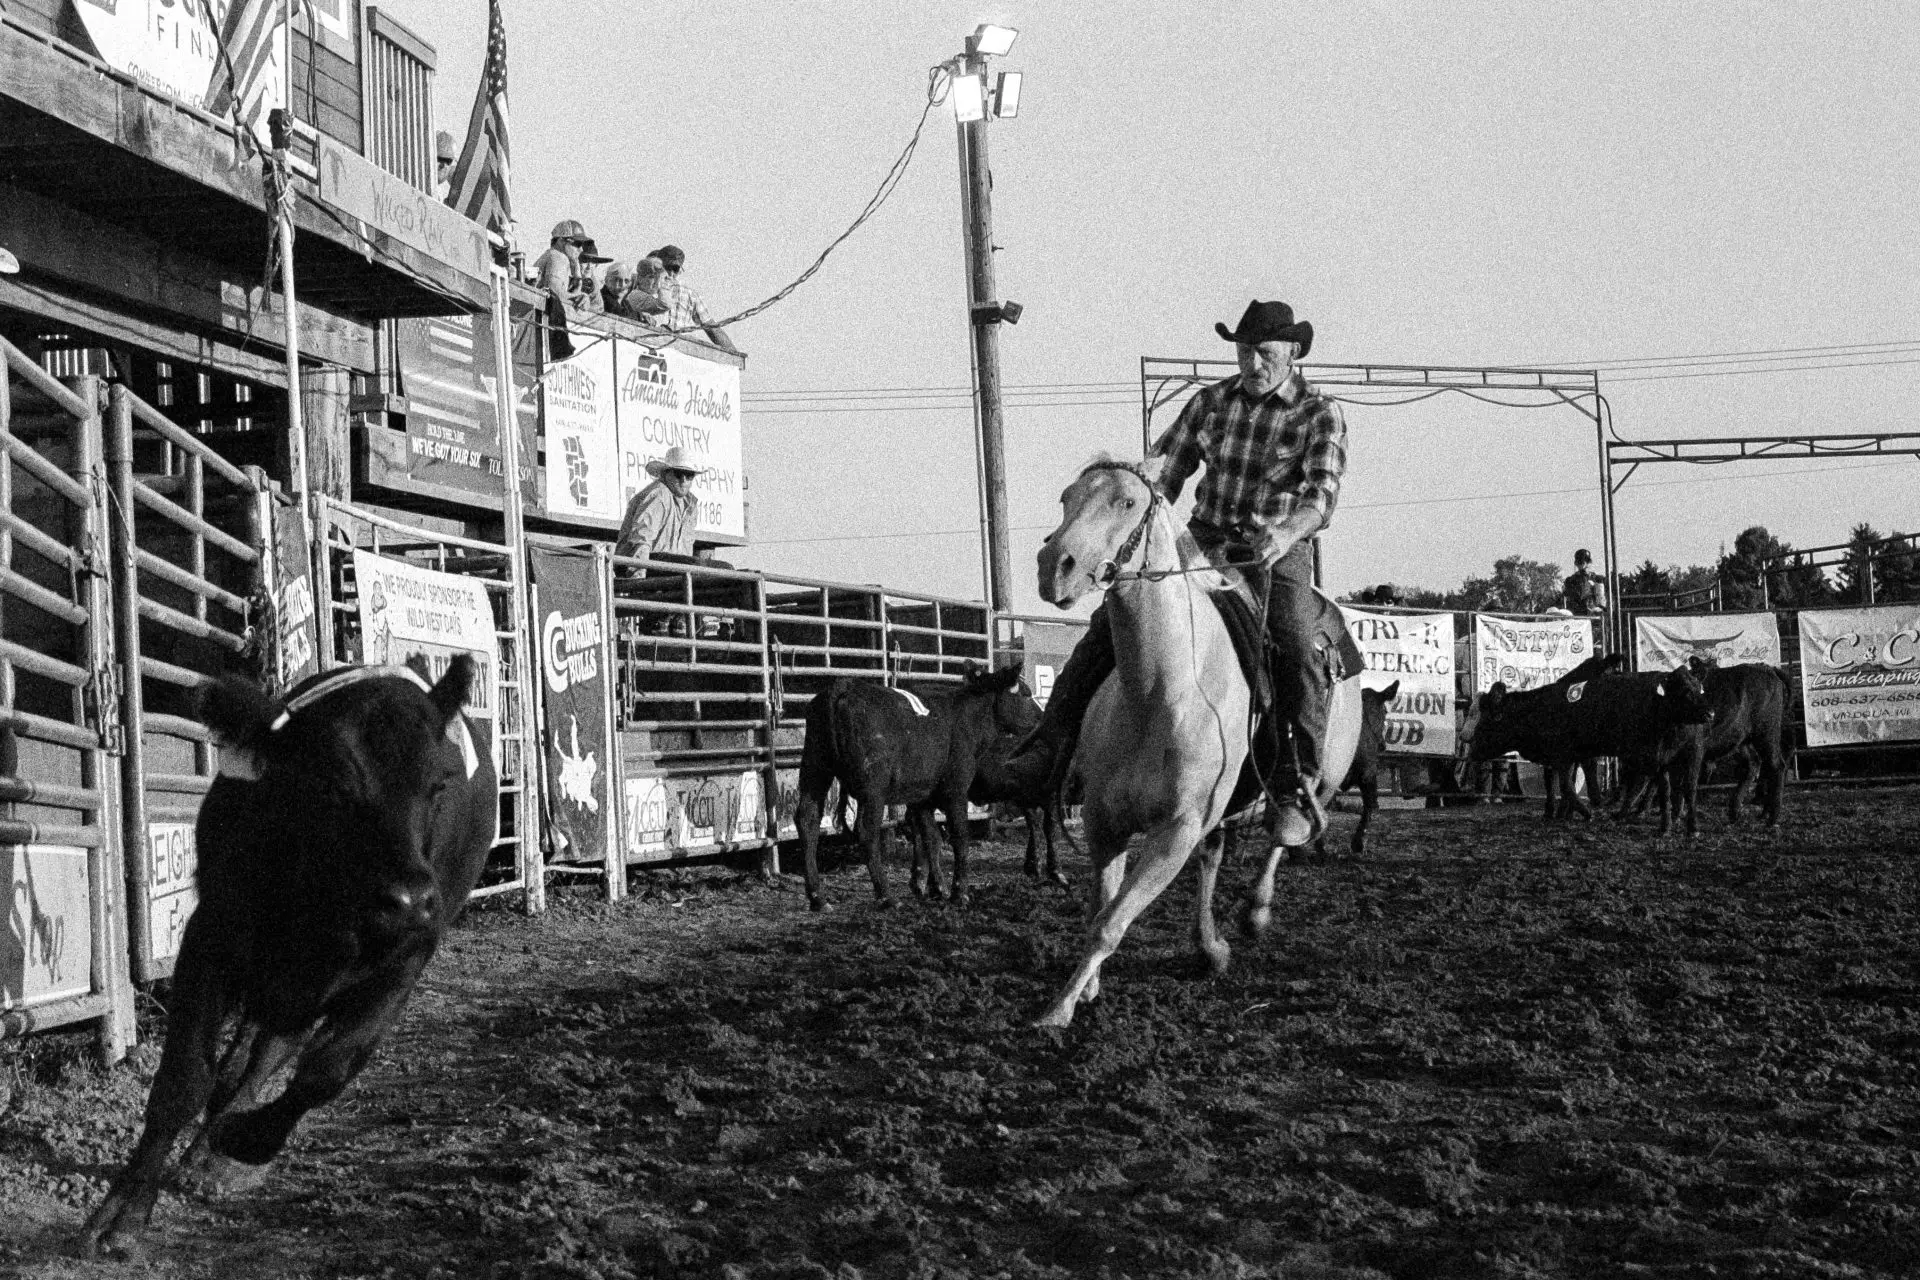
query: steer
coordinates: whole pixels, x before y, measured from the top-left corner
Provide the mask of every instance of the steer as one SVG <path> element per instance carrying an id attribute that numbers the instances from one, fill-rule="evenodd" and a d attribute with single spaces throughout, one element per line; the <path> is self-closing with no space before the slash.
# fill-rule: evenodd
<path id="1" fill-rule="evenodd" d="M 1026 820 L 1028 832 L 1023 872 L 1032 879 L 1041 877 L 1038 843 L 1043 835 L 1046 852 L 1045 877 L 1054 884 L 1067 885 L 1068 879 L 1058 868 L 1055 835 L 1056 828 L 1066 834 L 1060 823 L 1060 794 L 1050 778 L 1025 779 L 1007 770 L 1005 765 L 1027 733 L 1040 721 L 1041 709 L 1029 696 L 1011 704 L 1011 723 L 1001 723 L 1000 730 L 989 743 L 979 759 L 975 779 L 968 799 L 977 804 L 1008 803 L 1020 808 Z"/>
<path id="2" fill-rule="evenodd" d="M 1490 759 L 1513 751 L 1549 766 L 1566 766 L 1598 756 L 1619 756 L 1630 771 L 1658 772 L 1663 778 L 1669 766 L 1678 767 L 1682 785 L 1675 801 L 1685 803 L 1688 835 L 1697 833 L 1696 797 L 1703 726 L 1711 722 L 1712 712 L 1699 676 L 1685 663 L 1671 672 L 1636 675 L 1604 675 L 1512 695 L 1499 683 L 1483 696 L 1470 752 L 1475 760 Z M 1665 833 L 1670 825 L 1664 785 L 1658 831 Z"/>
<path id="3" fill-rule="evenodd" d="M 413 666 L 352 667 L 309 678 L 280 700 L 235 677 L 202 687 L 197 714 L 221 746 L 221 767 L 202 803 L 197 822 L 199 906 L 188 922 L 174 973 L 165 1046 L 134 1152 L 82 1229 L 85 1253 L 128 1250 L 148 1225 L 176 1137 L 197 1118 L 203 1121 L 184 1162 L 210 1185 L 231 1187 L 259 1178 L 306 1112 L 335 1098 L 360 1071 L 397 1018 L 442 935 L 466 903 L 498 831 L 498 781 L 462 710 L 475 679 L 475 661 L 462 654 L 433 685 Z M 258 1093 L 289 1062 L 293 1075 L 277 1099 L 258 1105 Z M 223 1029 L 231 1020 L 234 1032 L 223 1050 Z"/>
<path id="4" fill-rule="evenodd" d="M 1489 706 L 1499 702 L 1509 714 L 1525 714 L 1524 708 L 1540 700 L 1563 700 L 1568 687 L 1584 684 L 1598 676 L 1625 672 L 1625 654 L 1592 655 L 1547 685 L 1521 691 L 1508 690 L 1502 681 L 1472 701 L 1462 731 L 1462 740 L 1470 749 L 1470 760 L 1489 760 L 1508 753 L 1503 751 L 1486 754 L 1471 751 L 1484 713 Z M 1591 819 L 1593 810 L 1580 798 L 1573 781 L 1574 768 L 1579 768 L 1586 778 L 1588 789 L 1595 803 L 1599 802 L 1597 763 L 1593 756 L 1579 759 L 1550 759 L 1523 751 L 1519 753 L 1535 763 L 1544 764 L 1545 819 L 1568 818 L 1574 810 Z M 1557 806 L 1555 796 L 1556 785 L 1561 795 Z M 1502 691 L 1497 699 L 1494 690 Z"/>
<path id="5" fill-rule="evenodd" d="M 1729 793 L 1728 824 L 1738 824 L 1742 792 L 1757 757 L 1760 771 L 1758 798 L 1769 827 L 1778 827 L 1790 741 L 1786 736 L 1786 704 L 1791 697 L 1790 679 L 1778 668 L 1763 664 L 1741 664 L 1726 668 L 1694 659 L 1696 674 L 1701 675 L 1714 718 L 1703 742 L 1702 763 L 1734 754 L 1739 770 Z M 1642 808 L 1655 780 L 1636 776 L 1623 791 L 1622 813 Z"/>
<path id="6" fill-rule="evenodd" d="M 809 907 L 816 912 L 825 909 L 817 863 L 820 816 L 830 784 L 837 779 L 843 795 L 857 802 L 856 830 L 866 853 L 875 897 L 883 907 L 891 903 L 882 862 L 884 812 L 889 804 L 907 804 L 910 840 L 930 837 L 935 807 L 945 813 L 954 852 L 953 902 L 964 905 L 968 895 L 967 799 L 981 757 L 997 733 L 1010 729 L 1020 716 L 1019 667 L 983 674 L 971 670 L 958 690 L 920 696 L 847 678 L 832 680 L 808 705 L 794 816 L 803 846 Z M 939 872 L 928 854 L 929 894 L 940 897 Z"/>
<path id="7" fill-rule="evenodd" d="M 1340 786 L 1341 790 L 1358 788 L 1362 806 L 1359 821 L 1350 838 L 1350 851 L 1357 857 L 1365 852 L 1366 834 L 1378 805 L 1378 776 L 1380 761 L 1385 749 L 1385 729 L 1388 706 L 1398 694 L 1399 682 L 1395 681 L 1380 690 L 1362 689 L 1361 731 L 1353 760 Z M 1324 832 L 1314 845 L 1317 860 L 1325 862 Z"/>

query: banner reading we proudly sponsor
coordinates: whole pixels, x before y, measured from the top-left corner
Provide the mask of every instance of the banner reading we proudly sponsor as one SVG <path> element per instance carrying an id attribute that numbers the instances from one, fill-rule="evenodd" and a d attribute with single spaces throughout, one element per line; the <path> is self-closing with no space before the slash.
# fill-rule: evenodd
<path id="1" fill-rule="evenodd" d="M 740 426 L 740 368 L 729 363 L 704 359 L 669 345 L 658 349 L 622 339 L 614 346 L 622 509 L 631 496 L 652 481 L 644 466 L 676 446 L 686 450 L 703 466 L 692 487 L 699 502 L 695 524 L 696 534 L 745 538 L 742 437 Z"/>
<path id="2" fill-rule="evenodd" d="M 608 779 L 614 753 L 607 710 L 608 631 L 601 599 L 599 565 L 592 556 L 533 546 L 529 550 L 542 684 L 547 793 L 546 811 L 556 838 L 556 855 L 567 861 L 600 862 L 608 856 L 613 792 Z"/>
<path id="3" fill-rule="evenodd" d="M 589 333 L 576 356 L 551 364 L 542 377 L 547 513 L 555 517 L 584 516 L 618 519 L 624 515 L 625 497 L 621 484 L 614 390 L 614 342 Z"/>
<path id="4" fill-rule="evenodd" d="M 1798 616 L 1803 698 L 1808 746 L 1920 739 L 1920 602 L 1855 609 L 1801 612 Z"/>
<path id="5" fill-rule="evenodd" d="M 1595 654 L 1595 631 L 1592 619 L 1571 617 L 1533 620 L 1516 620 L 1476 614 L 1475 619 L 1474 693 L 1484 692 L 1500 681 L 1512 692 L 1549 684 Z"/>
<path id="6" fill-rule="evenodd" d="M 266 123 L 268 110 L 286 105 L 289 56 L 285 7 L 255 3 L 233 24 L 230 12 L 242 0 L 77 0 L 72 7 L 104 62 L 149 87 L 199 108 L 214 109 L 215 90 L 225 85 L 225 73 L 215 79 L 222 58 L 214 20 L 243 46 L 230 51 L 245 82 L 246 94 L 238 113 L 253 124 L 261 146 L 271 146 Z"/>
<path id="7" fill-rule="evenodd" d="M 1413 614 L 1374 612 L 1341 606 L 1348 629 L 1367 661 L 1362 678 L 1363 688 L 1379 690 L 1397 682 L 1399 687 L 1387 710 L 1385 747 L 1389 753 L 1453 757 L 1456 752 L 1454 657 L 1454 616 L 1449 612 Z"/>
<path id="8" fill-rule="evenodd" d="M 1778 666 L 1782 660 L 1777 617 L 1771 613 L 1699 614 L 1635 618 L 1636 669 L 1643 672 L 1669 671 L 1693 657 L 1709 658 L 1722 667 L 1751 663 Z"/>
<path id="9" fill-rule="evenodd" d="M 428 569 L 358 549 L 354 558 L 362 636 L 362 661 L 371 664 L 403 664 L 416 654 L 425 658 L 434 681 L 442 675 L 456 654 L 471 653 L 479 666 L 465 711 L 480 722 L 473 727 L 487 739 L 487 749 L 497 771 L 500 765 L 497 734 L 494 729 L 498 653 L 494 613 L 484 585 L 477 579 Z"/>

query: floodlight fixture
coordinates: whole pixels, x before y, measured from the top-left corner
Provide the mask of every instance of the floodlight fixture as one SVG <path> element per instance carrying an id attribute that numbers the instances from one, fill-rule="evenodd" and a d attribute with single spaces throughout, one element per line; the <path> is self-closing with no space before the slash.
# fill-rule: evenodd
<path id="1" fill-rule="evenodd" d="M 982 76 L 975 74 L 962 74 L 953 77 L 951 91 L 956 121 L 963 123 L 985 120 L 986 115 L 985 89 Z"/>
<path id="2" fill-rule="evenodd" d="M 1017 114 L 1023 73 L 1016 71 L 998 73 L 993 98 L 993 114 L 995 118 L 1002 119 L 1014 118 Z"/>
<path id="3" fill-rule="evenodd" d="M 1003 56 L 1009 52 L 1017 35 L 1017 29 L 989 24 L 981 24 L 970 39 L 970 52 L 988 56 Z"/>

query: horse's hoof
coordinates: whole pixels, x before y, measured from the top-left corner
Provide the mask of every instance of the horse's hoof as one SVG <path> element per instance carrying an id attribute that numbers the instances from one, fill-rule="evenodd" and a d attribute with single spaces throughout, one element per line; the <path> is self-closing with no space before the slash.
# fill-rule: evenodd
<path id="1" fill-rule="evenodd" d="M 177 1180 L 182 1188 L 209 1199 L 219 1199 L 256 1189 L 266 1181 L 268 1165 L 249 1165 L 208 1150 L 191 1168 L 182 1168 Z"/>
<path id="2" fill-rule="evenodd" d="M 1064 1029 L 1071 1025 L 1072 1011 L 1055 1008 L 1033 1021 L 1030 1026 L 1034 1028 L 1047 1028 Z"/>
<path id="3" fill-rule="evenodd" d="M 1242 933 L 1248 938 L 1257 939 L 1263 936 L 1268 930 L 1271 924 L 1272 913 L 1270 908 L 1249 905 L 1246 910 L 1241 922 Z"/>
<path id="4" fill-rule="evenodd" d="M 808 902 L 809 908 L 812 913 L 822 913 L 828 908 L 828 904 L 824 898 L 816 896 L 810 896 Z"/>
<path id="5" fill-rule="evenodd" d="M 1216 979 L 1225 976 L 1229 970 L 1231 962 L 1231 950 L 1223 941 L 1216 948 L 1205 950 L 1203 954 L 1208 966 L 1209 976 Z"/>

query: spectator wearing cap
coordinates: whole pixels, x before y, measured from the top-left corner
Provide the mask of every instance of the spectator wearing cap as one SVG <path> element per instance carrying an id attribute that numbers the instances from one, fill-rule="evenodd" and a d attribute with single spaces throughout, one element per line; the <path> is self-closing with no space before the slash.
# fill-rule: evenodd
<path id="1" fill-rule="evenodd" d="M 658 258 L 649 256 L 642 259 L 636 264 L 633 281 L 622 302 L 621 314 L 652 327 L 665 327 L 668 307 L 659 294 L 666 276 L 664 266 Z"/>
<path id="2" fill-rule="evenodd" d="M 677 332 L 690 332 L 696 328 L 702 329 L 713 344 L 733 354 L 741 354 L 723 328 L 712 323 L 699 294 L 681 281 L 680 276 L 685 260 L 685 253 L 677 246 L 668 244 L 648 255 L 660 260 L 666 272 L 658 294 L 668 308 L 662 327 Z"/>
<path id="3" fill-rule="evenodd" d="M 1575 572 L 1563 580 L 1562 605 L 1571 615 L 1592 616 L 1606 612 L 1606 593 L 1604 579 L 1590 569 L 1592 558 L 1589 550 L 1581 548 L 1574 553 Z"/>
<path id="4" fill-rule="evenodd" d="M 596 244 L 578 220 L 568 219 L 557 223 L 553 229 L 549 249 L 538 256 L 532 267 L 535 285 L 564 307 L 578 312 L 597 313 L 601 307 L 599 291 L 591 270 L 592 265 L 606 263 L 609 259 L 598 254 Z"/>
<path id="5" fill-rule="evenodd" d="M 691 560 L 697 499 L 691 489 L 693 480 L 703 469 L 683 446 L 673 446 L 661 457 L 647 461 L 645 468 L 654 479 L 630 500 L 615 546 L 616 556 Z"/>
<path id="6" fill-rule="evenodd" d="M 451 174 L 457 159 L 458 151 L 453 135 L 446 130 L 436 132 L 436 196 L 444 204 L 451 196 Z"/>

